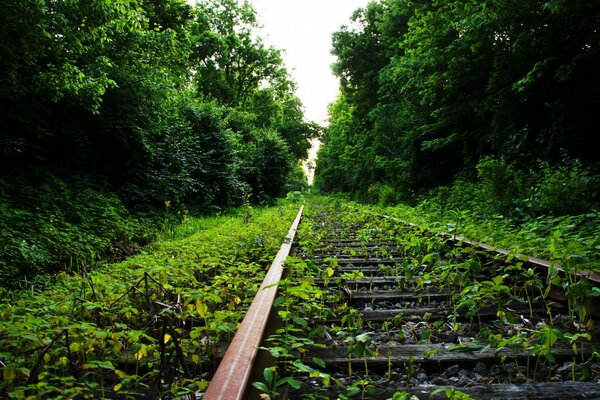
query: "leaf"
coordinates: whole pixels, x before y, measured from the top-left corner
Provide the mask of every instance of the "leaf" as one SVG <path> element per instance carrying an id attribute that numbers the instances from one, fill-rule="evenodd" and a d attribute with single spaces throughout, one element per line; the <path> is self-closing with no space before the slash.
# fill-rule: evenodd
<path id="1" fill-rule="evenodd" d="M 364 334 L 357 335 L 355 338 L 357 342 L 363 343 L 367 343 L 371 341 L 371 338 L 368 333 L 362 333 Z"/>
<path id="2" fill-rule="evenodd" d="M 147 355 L 147 347 L 146 345 L 142 345 L 139 350 L 139 351 L 135 353 L 135 357 L 138 361 L 142 359 L 143 357 Z"/>
<path id="3" fill-rule="evenodd" d="M 298 389 L 301 387 L 300 382 L 296 379 L 292 377 L 285 377 L 277 381 L 277 386 L 281 386 L 287 384 L 293 388 L 294 389 Z"/>
<path id="4" fill-rule="evenodd" d="M 346 390 L 345 395 L 350 397 L 353 396 L 354 396 L 360 393 L 360 388 L 356 386 L 351 386 Z"/>
<path id="5" fill-rule="evenodd" d="M 6 382 L 10 383 L 14 381 L 16 377 L 16 369 L 11 367 L 6 367 L 4 368 L 3 369 L 3 380 Z"/>
<path id="6" fill-rule="evenodd" d="M 275 377 L 275 376 L 274 372 L 272 368 L 265 368 L 263 372 L 263 374 L 267 383 L 270 384 L 274 383 Z"/>
<path id="7" fill-rule="evenodd" d="M 300 360 L 294 360 L 292 363 L 292 364 L 297 371 L 302 372 L 306 372 L 310 373 L 315 372 L 319 372 L 317 371 L 311 367 L 305 364 Z"/>
<path id="8" fill-rule="evenodd" d="M 112 370 L 114 369 L 114 366 L 111 361 L 99 361 L 98 360 L 97 365 L 101 368 Z"/>
<path id="9" fill-rule="evenodd" d="M 192 340 L 196 339 L 201 336 L 203 331 L 204 331 L 204 327 L 197 327 L 199 328 L 195 328 L 190 331 L 190 337 Z"/>
<path id="10" fill-rule="evenodd" d="M 269 388 L 262 382 L 254 382 L 253 381 L 252 386 L 261 391 L 267 393 L 269 392 Z"/>
<path id="11" fill-rule="evenodd" d="M 199 381 L 196 381 L 195 383 L 199 390 L 202 391 L 206 390 L 209 385 L 209 383 L 207 380 L 203 379 Z"/>
<path id="12" fill-rule="evenodd" d="M 115 392 L 119 391 L 122 387 L 122 384 L 120 383 L 118 384 L 116 384 L 113 389 L 114 389 Z"/>
<path id="13" fill-rule="evenodd" d="M 72 342 L 69 346 L 70 351 L 74 352 L 78 352 L 80 349 L 80 344 L 77 342 Z"/>
<path id="14" fill-rule="evenodd" d="M 485 347 L 481 344 L 477 343 L 469 343 L 467 344 L 459 344 L 455 345 L 447 346 L 447 350 L 450 351 L 466 352 L 467 351 L 475 351 L 483 349 Z"/>
<path id="15" fill-rule="evenodd" d="M 298 317 L 293 317 L 292 320 L 297 324 L 304 328 L 308 328 L 308 324 L 305 319 Z"/>
<path id="16" fill-rule="evenodd" d="M 318 366 L 322 368 L 326 368 L 326 364 L 324 360 L 320 358 L 314 357 L 313 360 L 314 363 Z"/>
<path id="17" fill-rule="evenodd" d="M 201 318 L 205 318 L 208 311 L 208 308 L 206 304 L 200 302 L 200 299 L 197 299 L 195 304 L 197 313 Z"/>

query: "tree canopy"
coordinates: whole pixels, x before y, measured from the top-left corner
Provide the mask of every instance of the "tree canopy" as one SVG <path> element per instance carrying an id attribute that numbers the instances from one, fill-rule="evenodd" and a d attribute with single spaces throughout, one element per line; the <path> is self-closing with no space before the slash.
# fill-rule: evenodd
<path id="1" fill-rule="evenodd" d="M 42 230 L 59 232 L 54 222 L 40 221 L 39 227 L 18 218 L 26 213 L 42 219 L 65 192 L 75 198 L 85 190 L 95 191 L 99 199 L 105 194 L 132 211 L 164 208 L 164 203 L 177 210 L 192 209 L 203 213 L 249 201 L 268 202 L 299 183 L 298 162 L 307 156 L 309 141 L 321 132 L 317 126 L 304 120 L 303 109 L 278 49 L 266 46 L 257 34 L 258 21 L 255 10 L 247 0 L 203 0 L 193 7 L 184 0 L 92 0 L 88 1 L 4 0 L 0 5 L 0 220 L 13 230 L 4 234 L 8 247 L 0 251 L 0 276 L 13 274 L 2 270 L 25 271 L 30 264 L 23 248 L 34 248 L 49 264 L 57 263 L 50 249 L 53 235 L 45 236 Z M 62 213 L 55 220 L 78 224 Z M 45 186 L 63 189 L 37 190 Z"/>
<path id="2" fill-rule="evenodd" d="M 407 200 L 436 186 L 446 184 L 459 177 L 476 177 L 475 165 L 486 156 L 501 158 L 524 170 L 536 167 L 541 160 L 555 165 L 565 158 L 577 159 L 597 171 L 597 155 L 590 144 L 598 123 L 592 100 L 600 88 L 600 1 L 529 0 L 523 1 L 500 0 L 438 1 L 378 0 L 355 12 L 349 24 L 333 34 L 333 54 L 338 58 L 333 68 L 341 83 L 341 95 L 331 109 L 331 123 L 325 133 L 316 171 L 315 185 L 325 191 L 347 191 L 365 199 L 377 184 L 389 186 Z"/>

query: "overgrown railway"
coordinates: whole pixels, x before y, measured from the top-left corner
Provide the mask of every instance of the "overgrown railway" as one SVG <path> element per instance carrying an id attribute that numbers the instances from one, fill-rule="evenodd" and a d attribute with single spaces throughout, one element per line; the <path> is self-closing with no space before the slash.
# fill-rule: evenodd
<path id="1" fill-rule="evenodd" d="M 343 399 L 347 398 L 400 399 L 426 398 L 483 399 L 579 399 L 600 398 L 598 351 L 600 345 L 594 323 L 595 311 L 590 295 L 600 283 L 596 275 L 567 274 L 556 264 L 492 249 L 488 246 L 428 232 L 406 223 L 377 215 L 324 209 L 314 210 L 304 218 L 292 250 L 290 243 L 298 226 L 301 210 L 256 299 L 210 384 L 204 399 L 282 398 Z M 275 295 L 280 274 L 283 278 Z"/>

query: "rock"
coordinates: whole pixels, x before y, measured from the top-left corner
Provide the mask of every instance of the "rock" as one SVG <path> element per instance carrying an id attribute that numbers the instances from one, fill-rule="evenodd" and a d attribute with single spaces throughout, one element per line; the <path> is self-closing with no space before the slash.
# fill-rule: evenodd
<path id="1" fill-rule="evenodd" d="M 481 375 L 485 375 L 487 372 L 487 366 L 482 362 L 478 362 L 474 368 L 473 367 L 473 372 L 474 372 Z"/>
<path id="2" fill-rule="evenodd" d="M 378 387 L 384 387 L 388 385 L 391 381 L 386 378 L 382 378 L 378 380 L 375 380 L 377 384 Z"/>
<path id="3" fill-rule="evenodd" d="M 447 385 L 449 384 L 449 380 L 444 377 L 440 376 L 436 377 L 431 380 L 431 384 L 440 386 Z"/>
<path id="4" fill-rule="evenodd" d="M 456 332 L 453 331 L 447 334 L 443 334 L 439 336 L 440 341 L 443 342 L 452 343 L 456 343 L 458 338 L 458 336 Z"/>
<path id="5" fill-rule="evenodd" d="M 489 370 L 489 373 L 494 376 L 496 376 L 503 375 L 504 373 L 502 366 L 495 364 L 497 365 L 493 365 Z"/>
<path id="6" fill-rule="evenodd" d="M 419 385 L 426 384 L 428 383 L 429 378 L 427 374 L 422 372 L 416 376 L 416 380 L 417 379 Z"/>
<path id="7" fill-rule="evenodd" d="M 505 370 L 508 374 L 512 374 L 515 371 L 517 371 L 516 367 L 516 363 L 514 362 L 509 362 L 505 364 Z"/>
<path id="8" fill-rule="evenodd" d="M 446 369 L 442 374 L 445 377 L 451 377 L 456 376 L 459 370 L 460 370 L 460 366 L 458 364 L 454 364 Z"/>
<path id="9" fill-rule="evenodd" d="M 562 376 L 563 379 L 567 379 L 571 377 L 572 373 L 573 363 L 569 362 L 556 369 L 555 373 L 561 376 Z"/>
<path id="10" fill-rule="evenodd" d="M 466 375 L 464 375 L 459 377 L 457 383 L 456 381 L 456 386 L 459 387 L 463 387 L 468 386 L 473 384 L 473 381 Z"/>
<path id="11" fill-rule="evenodd" d="M 519 383 L 525 383 L 527 380 L 526 376 L 522 373 L 517 373 L 515 377 L 516 381 Z"/>

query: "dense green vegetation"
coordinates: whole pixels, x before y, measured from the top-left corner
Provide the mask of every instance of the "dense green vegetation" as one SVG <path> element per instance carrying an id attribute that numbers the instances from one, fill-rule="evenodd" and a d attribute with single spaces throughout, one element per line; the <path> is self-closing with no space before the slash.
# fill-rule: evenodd
<path id="1" fill-rule="evenodd" d="M 3 379 L 0 393 L 20 399 L 26 396 L 69 398 L 88 396 L 111 398 L 118 396 L 145 397 L 176 397 L 188 393 L 200 393 L 206 388 L 223 343 L 230 340 L 300 205 L 282 203 L 276 207 L 261 209 L 247 205 L 226 216 L 200 219 L 189 217 L 163 231 L 161 238 L 128 260 L 80 270 L 79 275 L 59 274 L 50 279 L 36 281 L 26 290 L 1 290 L 0 357 Z M 358 234 L 365 242 L 384 237 L 392 237 L 402 245 L 410 262 L 397 266 L 402 274 L 412 274 L 425 262 L 445 274 L 441 279 L 469 290 L 460 301 L 475 312 L 489 299 L 485 284 L 479 285 L 481 293 L 459 278 L 468 276 L 463 270 L 477 264 L 478 256 L 466 250 L 451 249 L 443 238 L 423 229 L 406 229 L 406 224 L 377 216 L 384 213 L 434 230 L 442 229 L 492 240 L 514 250 L 547 257 L 573 268 L 597 266 L 600 240 L 597 230 L 598 215 L 541 220 L 527 230 L 500 221 L 485 226 L 463 213 L 436 214 L 423 208 L 364 206 L 336 197 L 320 198 L 307 198 L 304 220 L 298 235 L 303 251 L 311 252 L 329 231 L 323 223 L 311 220 L 326 212 L 334 216 L 336 224 L 360 227 Z M 346 309 L 332 306 L 340 299 L 335 292 L 327 293 L 315 286 L 314 277 L 326 279 L 336 270 L 335 259 L 321 267 L 300 257 L 286 261 L 291 273 L 282 283 L 277 305 L 278 315 L 285 321 L 282 330 L 270 338 L 270 350 L 279 361 L 278 377 L 268 385 L 296 384 L 295 378 L 309 376 L 331 385 L 344 385 L 291 355 L 307 351 L 323 332 L 308 327 Z M 598 293 L 583 280 L 567 280 L 555 275 L 534 275 L 536 289 L 554 282 L 573 292 L 573 303 L 572 312 L 587 320 L 588 302 Z M 349 317 L 339 331 L 341 340 L 357 352 L 368 348 L 368 337 L 359 332 L 360 320 Z M 549 351 L 535 342 L 545 331 L 539 330 L 518 338 L 520 347 L 532 349 L 542 361 Z M 435 252 L 454 252 L 466 260 L 451 264 L 438 263 Z M 484 333 L 479 339 L 495 347 L 504 347 L 509 339 Z M 365 382 L 346 383 L 349 398 Z M 527 271 L 515 257 L 509 265 L 526 275 Z M 418 291 L 424 280 L 409 280 Z M 534 301 L 538 301 L 542 293 L 528 292 Z M 519 285 L 511 285 L 512 290 L 519 291 Z M 571 340 L 563 334 L 562 342 Z M 585 339 L 584 335 L 571 338 Z"/>
<path id="2" fill-rule="evenodd" d="M 302 188 L 304 178 L 298 174 L 297 162 L 306 157 L 310 139 L 320 133 L 317 125 L 303 121 L 303 111 L 278 50 L 265 45 L 255 33 L 258 22 L 251 4 L 235 0 L 204 0 L 194 7 L 183 0 L 139 0 L 93 1 L 6 0 L 0 6 L 0 239 L 0 285 L 16 285 L 21 278 L 43 272 L 72 271 L 103 256 L 132 251 L 159 230 L 157 222 L 164 222 L 165 206 L 171 217 L 186 210 L 204 213 L 249 202 L 268 202 L 290 190 Z"/>
<path id="3" fill-rule="evenodd" d="M 81 272 L 79 276 L 60 274 L 45 282 L 43 292 L 38 285 L 30 290 L 10 291 L 0 289 L 0 361 L 2 372 L 0 397 L 69 399 L 82 398 L 173 398 L 205 389 L 222 351 L 221 344 L 230 340 L 278 250 L 299 208 L 298 204 L 282 204 L 276 207 L 258 209 L 245 206 L 232 215 L 200 219 L 189 218 L 139 254 L 125 261 Z"/>
<path id="4" fill-rule="evenodd" d="M 508 381 L 525 382 L 544 381 L 560 363 L 552 354 L 554 347 L 563 345 L 576 348 L 591 340 L 595 325 L 590 312 L 600 292 L 588 279 L 562 274 L 552 266 L 547 274 L 524 263 L 514 254 L 496 258 L 505 260 L 497 263 L 468 247 L 453 246 L 435 230 L 444 227 L 455 233 L 475 232 L 477 221 L 470 220 L 468 214 L 440 221 L 439 216 L 405 206 L 382 208 L 330 196 L 309 199 L 298 235 L 301 257 L 290 257 L 287 262 L 289 273 L 281 283 L 276 305 L 283 326 L 268 338 L 266 348 L 274 358 L 274 365 L 265 369 L 264 380 L 253 383 L 256 388 L 276 399 L 285 392 L 303 387 L 307 398 L 378 398 L 376 388 L 383 384 L 376 378 L 370 378 L 366 358 L 384 354 L 386 343 L 377 343 L 373 336 L 386 333 L 394 347 L 408 343 L 429 344 L 432 338 L 449 329 L 462 337 L 472 337 L 473 343 L 456 345 L 456 351 L 482 351 L 490 349 L 530 352 L 531 358 L 526 364 L 513 363 L 515 370 L 507 369 Z M 379 265 L 381 275 L 398 275 L 397 289 L 415 294 L 441 290 L 452 294 L 448 308 L 454 311 L 444 321 L 406 317 L 401 312 L 379 325 L 361 318 L 362 307 L 354 306 L 338 294 L 347 290 L 361 291 L 351 281 L 367 276 L 359 272 L 341 272 L 337 257 L 314 259 L 336 239 L 352 239 L 365 244 L 351 248 L 357 258 L 368 257 L 373 242 L 391 240 L 397 243 L 403 260 L 394 265 Z M 518 229 L 502 223 L 494 224 L 495 230 L 487 232 L 515 252 L 526 251 L 560 262 L 566 269 L 582 267 L 582 261 L 597 266 L 600 256 L 596 250 L 600 245 L 600 232 L 596 229 L 599 216 L 594 214 L 582 219 L 540 221 L 528 230 Z M 502 323 L 486 325 L 479 316 L 484 309 L 492 307 L 503 321 L 518 324 L 514 311 L 516 303 L 529 308 L 528 318 L 536 322 L 527 327 L 503 330 Z M 347 376 L 342 380 L 320 360 L 305 355 L 316 347 L 332 350 L 337 358 L 345 352 L 348 356 Z M 570 380 L 597 381 L 592 365 L 598 356 L 597 351 L 588 359 L 581 358 L 575 350 Z M 558 316 L 548 295 L 553 284 L 565 290 L 569 305 L 564 315 Z M 353 375 L 350 358 L 365 358 L 365 369 Z M 534 316 L 531 306 L 544 304 L 545 316 Z M 414 366 L 404 366 L 405 387 L 415 370 Z M 404 386 L 398 377 L 383 385 Z M 519 247 L 524 240 L 530 246 L 526 249 Z M 381 217 L 385 213 L 403 220 Z M 333 393 L 342 393 L 335 397 L 319 397 Z M 477 234 L 486 231 L 488 227 L 481 227 Z M 386 258 L 384 249 L 379 257 Z M 422 360 L 414 359 L 417 367 Z M 388 377 L 393 370 L 389 364 Z M 341 246 L 333 251 L 344 251 Z"/>
<path id="5" fill-rule="evenodd" d="M 498 212 L 531 215 L 581 213 L 599 205 L 599 169 L 597 153 L 591 143 L 598 124 L 598 117 L 591 100 L 600 89 L 600 3 L 585 1 L 538 0 L 516 1 L 477 0 L 463 1 L 412 1 L 378 0 L 357 11 L 350 22 L 333 35 L 334 71 L 341 80 L 341 94 L 330 110 L 331 123 L 325 132 L 316 170 L 315 186 L 324 192 L 347 192 L 362 200 L 389 203 L 422 199 L 431 189 L 446 186 L 432 194 L 441 198 L 456 197 L 484 199 L 490 213 Z M 479 204 L 473 201 L 461 208 Z"/>
<path id="6" fill-rule="evenodd" d="M 307 157 L 310 139 L 320 136 L 320 127 L 306 120 L 279 50 L 266 46 L 255 33 L 259 23 L 250 3 L 239 0 L 202 0 L 194 7 L 184 0 L 91 0 L 87 1 L 5 0 L 0 4 L 0 347 L 0 398 L 171 397 L 204 391 L 224 343 L 230 339 L 298 209 L 295 203 L 265 209 L 252 206 L 272 203 L 284 194 L 308 189 L 299 161 Z M 314 186 L 324 193 L 343 192 L 378 206 L 359 206 L 342 198 L 309 200 L 308 215 L 315 216 L 314 202 L 325 203 L 328 210 L 348 210 L 347 222 L 363 224 L 365 239 L 373 231 L 393 233 L 398 241 L 414 240 L 413 260 L 422 261 L 421 247 L 447 250 L 440 237 L 399 233 L 398 221 L 381 222 L 374 214 L 387 214 L 436 231 L 442 230 L 558 262 L 568 269 L 597 270 L 600 248 L 599 212 L 600 166 L 590 139 L 598 124 L 591 100 L 600 90 L 600 3 L 579 0 L 439 1 L 377 0 L 355 14 L 352 23 L 333 35 L 334 70 L 341 80 L 341 95 L 330 108 L 331 124 L 324 132 Z M 330 382 L 328 376 L 287 356 L 305 350 L 313 340 L 296 334 L 331 311 L 307 274 L 326 277 L 330 273 L 300 259 L 290 259 L 291 277 L 283 282 L 277 308 L 286 325 L 273 339 L 284 371 Z M 599 292 L 586 283 L 535 276 L 535 288 L 554 283 L 573 291 L 571 313 L 589 319 L 587 305 Z M 318 230 L 308 222 L 301 229 L 302 245 L 308 249 L 318 241 Z M 467 263 L 438 266 L 458 280 Z M 277 377 L 271 374 L 267 391 L 277 390 Z M 417 207 L 384 205 L 419 201 Z M 522 343 L 532 346 L 541 329 Z M 220 214 L 199 220 L 193 214 Z"/>

